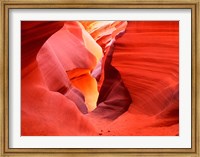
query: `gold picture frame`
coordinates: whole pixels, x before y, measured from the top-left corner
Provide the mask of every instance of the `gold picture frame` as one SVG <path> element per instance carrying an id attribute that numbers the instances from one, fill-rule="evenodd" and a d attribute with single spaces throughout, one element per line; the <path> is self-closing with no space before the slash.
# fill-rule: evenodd
<path id="1" fill-rule="evenodd" d="M 1 135 L 0 133 L 1 139 L 1 156 L 9 157 L 12 156 L 72 156 L 91 156 L 95 157 L 104 156 L 108 157 L 115 156 L 120 156 L 118 157 L 127 156 L 181 156 L 181 157 L 185 156 L 196 157 L 200 156 L 199 150 L 200 152 L 199 138 L 200 134 L 199 129 L 200 115 L 200 105 L 199 107 L 200 99 L 199 90 L 200 88 L 199 83 L 200 53 L 199 47 L 200 39 L 199 26 L 200 9 L 199 11 L 200 4 L 200 0 L 165 0 L 161 1 L 147 0 L 149 1 L 143 0 L 139 1 L 135 0 L 127 0 L 123 1 L 119 0 L 99 0 L 95 1 L 91 0 L 84 1 L 78 0 L 79 1 L 69 0 L 60 0 L 56 1 L 48 0 L 32 0 L 28 1 L 22 0 L 1 0 L 1 36 L 0 40 L 1 44 L 1 52 L 0 71 L 1 77 L 0 81 L 1 85 L 0 105 Z M 148 9 L 152 8 L 161 9 L 166 9 L 172 8 L 177 9 L 191 9 L 192 15 L 192 84 L 192 144 L 192 148 L 177 148 L 173 149 L 165 148 L 157 148 L 153 149 L 147 148 L 119 148 L 115 149 L 105 148 L 101 149 L 97 148 L 65 148 L 67 149 L 60 148 L 56 149 L 44 148 L 46 149 L 38 148 L 27 148 L 29 149 L 21 148 L 9 148 L 9 128 L 8 130 L 9 122 L 9 104 L 8 89 L 9 85 L 8 80 L 8 68 L 9 64 L 8 60 L 9 50 L 9 18 L 9 9 L 13 8 L 23 8 L 27 9 L 36 8 L 58 8 L 56 9 L 63 8 L 118 8 L 116 9 L 124 8 L 122 9 L 135 8 Z"/>

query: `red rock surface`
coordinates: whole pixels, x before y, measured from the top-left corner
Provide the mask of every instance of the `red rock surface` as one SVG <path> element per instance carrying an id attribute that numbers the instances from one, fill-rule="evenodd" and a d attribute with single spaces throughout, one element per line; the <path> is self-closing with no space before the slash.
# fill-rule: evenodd
<path id="1" fill-rule="evenodd" d="M 22 22 L 22 112 L 22 135 L 104 135 L 108 136 L 113 135 L 136 135 L 140 136 L 147 135 L 179 135 L 179 104 L 178 96 L 179 86 L 178 81 L 179 71 L 178 67 L 179 57 L 179 39 L 178 22 L 141 22 L 137 21 L 133 22 L 118 21 L 78 22 L 39 22 Z"/>
<path id="2" fill-rule="evenodd" d="M 134 113 L 134 111 L 144 113 L 149 115 L 153 115 L 158 113 L 171 103 L 174 99 L 178 98 L 178 84 L 179 74 L 178 70 L 179 58 L 178 22 L 130 22 L 127 27 L 126 32 L 123 36 L 116 41 L 112 61 L 112 65 L 119 70 L 125 84 L 134 100 L 134 105 L 128 110 Z"/>
<path id="3" fill-rule="evenodd" d="M 112 128 L 118 127 L 118 123 L 122 124 L 116 134 L 125 135 L 129 132 L 133 135 L 174 135 L 178 134 L 179 112 L 179 64 L 179 32 L 178 30 L 179 26 L 178 22 L 141 22 L 129 22 L 124 35 L 115 42 L 114 51 L 111 64 L 119 71 L 124 82 L 132 98 L 133 102 L 129 108 L 128 112 L 122 116 L 113 124 Z M 130 123 L 130 125 L 126 124 Z"/>
<path id="4" fill-rule="evenodd" d="M 73 86 L 67 76 L 66 71 L 80 66 L 83 68 L 92 68 L 95 64 L 96 60 L 94 56 L 90 53 L 88 51 L 82 43 L 81 30 L 79 28 L 79 34 L 73 35 L 74 29 L 71 30 L 73 33 L 67 32 L 66 25 L 62 25 L 65 23 L 51 22 L 32 22 L 32 26 L 29 22 L 22 22 L 22 65 L 22 90 L 22 135 L 92 135 L 96 134 L 95 129 L 91 123 L 84 116 L 81 112 L 87 112 L 83 94 Z M 75 52 L 80 53 L 82 52 L 85 57 L 78 61 Z M 67 50 L 71 53 L 71 57 L 76 59 L 69 59 L 65 50 Z M 76 41 L 75 46 L 71 42 L 74 37 Z M 77 24 L 71 23 L 71 25 L 77 26 Z M 75 35 L 81 35 L 77 39 Z M 29 25 L 29 29 L 23 29 L 28 27 Z M 69 64 L 65 64 L 66 60 Z M 30 53 L 30 56 L 26 55 Z M 45 32 L 49 30 L 52 31 Z"/>

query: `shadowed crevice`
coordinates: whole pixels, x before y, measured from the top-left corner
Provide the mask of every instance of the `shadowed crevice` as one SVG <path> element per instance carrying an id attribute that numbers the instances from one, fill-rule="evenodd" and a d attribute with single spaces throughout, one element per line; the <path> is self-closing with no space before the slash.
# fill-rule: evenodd
<path id="1" fill-rule="evenodd" d="M 132 99 L 127 88 L 125 86 L 119 72 L 116 68 L 111 65 L 112 57 L 114 50 L 114 44 L 112 44 L 109 51 L 105 56 L 104 60 L 105 60 L 103 68 L 104 72 L 104 80 L 99 92 L 99 95 L 97 103 L 97 108 L 91 112 L 93 113 L 91 114 L 98 114 L 99 119 L 100 118 L 105 118 L 110 120 L 114 120 L 115 119 L 126 111 L 127 111 L 132 101 Z M 117 36 L 117 38 L 121 37 L 123 33 L 122 33 Z"/>

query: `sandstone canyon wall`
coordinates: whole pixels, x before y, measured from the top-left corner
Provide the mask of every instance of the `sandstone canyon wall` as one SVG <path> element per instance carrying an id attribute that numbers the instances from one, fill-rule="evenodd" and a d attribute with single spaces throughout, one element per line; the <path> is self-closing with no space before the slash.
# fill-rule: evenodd
<path id="1" fill-rule="evenodd" d="M 21 24 L 21 87 L 21 113 L 22 117 L 21 122 L 21 135 L 26 136 L 121 136 L 174 136 L 179 135 L 179 25 L 178 21 L 64 21 L 60 22 L 34 21 L 22 21 Z"/>

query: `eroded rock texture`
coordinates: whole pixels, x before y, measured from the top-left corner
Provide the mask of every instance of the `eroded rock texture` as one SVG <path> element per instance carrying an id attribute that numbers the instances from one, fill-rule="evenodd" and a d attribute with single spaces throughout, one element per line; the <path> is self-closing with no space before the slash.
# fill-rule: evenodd
<path id="1" fill-rule="evenodd" d="M 178 22 L 164 22 L 114 21 L 48 22 L 28 22 L 22 22 L 22 113 L 22 135 L 104 135 L 108 136 L 117 135 L 126 135 L 124 136 L 137 135 L 141 136 L 150 135 L 179 135 L 179 81 L 178 83 L 179 75 L 179 39 Z"/>

